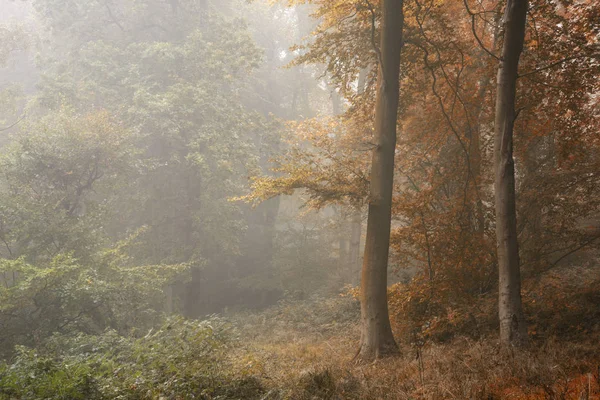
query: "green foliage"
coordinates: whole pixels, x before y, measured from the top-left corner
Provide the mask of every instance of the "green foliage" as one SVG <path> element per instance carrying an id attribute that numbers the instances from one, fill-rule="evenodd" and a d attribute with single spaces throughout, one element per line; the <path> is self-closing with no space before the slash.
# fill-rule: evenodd
<path id="1" fill-rule="evenodd" d="M 164 302 L 163 288 L 188 269 L 186 265 L 163 265 L 131 266 L 119 248 L 98 255 L 85 265 L 69 255 L 58 255 L 49 262 L 32 265 L 25 262 L 22 258 L 15 260 L 0 260 L 0 277 L 2 281 L 0 288 L 0 323 L 3 327 L 0 350 L 5 354 L 10 353 L 15 344 L 38 345 L 54 333 L 82 332 L 96 333 L 110 327 L 124 333 L 133 328 L 143 329 L 152 326 L 161 320 L 161 312 Z"/>
<path id="2" fill-rule="evenodd" d="M 97 336 L 81 334 L 69 336 L 60 335 L 52 338 L 43 348 L 36 351 L 21 347 L 10 365 L 1 365 L 0 370 L 0 399 L 132 399 L 185 398 L 220 399 L 259 398 L 262 388 L 255 379 L 243 376 L 242 371 L 235 371 L 227 356 L 227 351 L 236 340 L 236 332 L 223 320 L 214 317 L 204 321 L 188 321 L 178 318 L 169 320 L 158 329 L 138 338 L 129 336 L 123 337 L 113 330 Z"/>
<path id="3" fill-rule="evenodd" d="M 138 160 L 144 166 L 122 191 L 117 192 L 119 217 L 105 223 L 113 232 L 121 232 L 144 225 L 150 228 L 140 237 L 147 245 L 138 247 L 136 255 L 140 263 L 175 263 L 193 261 L 200 264 L 232 267 L 243 239 L 246 225 L 245 216 L 238 205 L 227 201 L 229 197 L 241 194 L 247 185 L 246 176 L 258 167 L 259 154 L 256 145 L 269 136 L 275 127 L 244 107 L 240 93 L 249 86 L 251 72 L 261 63 L 261 54 L 241 21 L 227 19 L 217 13 L 202 14 L 196 2 L 179 2 L 177 14 L 166 3 L 156 1 L 130 2 L 108 6 L 126 30 L 98 25 L 99 33 L 90 38 L 82 21 L 98 26 L 96 15 L 105 15 L 105 6 L 91 2 L 73 9 L 60 2 L 46 0 L 37 2 L 38 9 L 49 11 L 44 22 L 55 29 L 57 36 L 71 31 L 85 39 L 68 50 L 62 60 L 43 59 L 45 74 L 37 104 L 55 109 L 66 102 L 85 110 L 100 105 L 118 118 L 124 126 L 134 134 L 136 147 L 143 149 Z M 155 21 L 155 26 L 142 28 L 149 20 Z"/>
<path id="4" fill-rule="evenodd" d="M 98 249 L 106 235 L 102 228 L 101 220 L 108 217 L 107 206 L 110 202 L 114 191 L 134 170 L 136 152 L 132 146 L 131 136 L 105 112 L 101 111 L 79 116 L 72 110 L 64 108 L 25 127 L 12 143 L 4 148 L 0 161 L 1 170 L 0 181 L 0 237 L 4 245 L 4 256 L 12 258 L 26 256 L 29 261 L 49 261 L 58 253 L 72 252 L 79 258 L 87 258 Z"/>
<path id="5" fill-rule="evenodd" d="M 35 350 L 22 347 L 17 347 L 17 354 L 11 365 L 0 365 L 0 399 L 54 399 L 59 400 L 92 399 L 100 399 L 99 393 L 95 387 L 90 366 L 82 363 L 78 364 L 62 364 L 51 358 L 38 355 Z"/>

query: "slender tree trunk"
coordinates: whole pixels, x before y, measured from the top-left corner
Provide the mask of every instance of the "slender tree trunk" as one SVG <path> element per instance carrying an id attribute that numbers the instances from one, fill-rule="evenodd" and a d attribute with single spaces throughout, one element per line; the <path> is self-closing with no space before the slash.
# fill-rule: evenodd
<path id="1" fill-rule="evenodd" d="M 346 284 L 348 275 L 349 263 L 349 244 L 348 229 L 349 225 L 347 221 L 347 211 L 344 206 L 340 206 L 339 209 L 338 243 L 339 245 L 338 272 L 339 283 L 340 284 Z"/>
<path id="2" fill-rule="evenodd" d="M 520 272 L 516 217 L 515 180 L 515 171 L 513 153 L 513 129 L 517 114 L 515 110 L 516 84 L 518 77 L 519 58 L 523 48 L 528 0 L 508 0 L 504 16 L 504 41 L 498 73 L 495 126 L 495 144 L 494 149 L 496 228 L 499 270 L 499 303 L 500 341 L 506 345 L 524 345 L 527 341 L 526 325 L 522 309 Z"/>
<path id="3" fill-rule="evenodd" d="M 486 92 L 489 86 L 490 79 L 484 78 L 480 82 L 480 88 L 476 98 L 478 107 L 475 113 L 476 117 L 475 126 L 469 129 L 469 159 L 471 171 L 473 178 L 474 184 L 479 195 L 476 200 L 475 211 L 475 233 L 483 240 L 485 225 L 485 220 L 483 204 L 483 200 L 481 196 L 481 175 L 482 168 L 481 145 L 481 116 Z"/>
<path id="4" fill-rule="evenodd" d="M 343 284 L 347 283 L 348 271 L 349 264 L 348 263 L 349 245 L 347 215 L 346 206 L 342 205 L 335 208 L 339 213 L 338 240 L 339 249 L 338 266 L 338 271 L 336 284 Z M 337 117 L 344 113 L 342 97 L 340 95 L 333 86 L 330 86 L 330 93 L 332 104 L 332 116 Z M 341 156 L 342 152 L 338 146 L 337 157 Z"/>
<path id="5" fill-rule="evenodd" d="M 541 252 L 543 245 L 542 208 L 540 203 L 537 198 L 530 197 L 525 204 L 521 203 L 519 209 L 522 215 L 527 216 L 519 221 L 518 231 L 521 232 L 521 256 L 529 266 L 529 269 L 538 272 L 542 269 L 541 259 Z M 539 165 L 542 154 L 543 137 L 539 137 L 529 143 L 525 153 L 526 155 L 523 164 L 523 178 L 520 186 L 523 188 L 535 188 L 536 181 L 539 177 Z"/>
<path id="6" fill-rule="evenodd" d="M 475 100 L 475 104 L 473 112 L 475 119 L 475 124 L 470 135 L 470 146 L 469 151 L 473 177 L 479 195 L 476 201 L 475 214 L 475 231 L 479 236 L 481 240 L 485 240 L 485 219 L 483 199 L 482 167 L 482 155 L 481 142 L 482 128 L 487 121 L 483 121 L 483 115 L 486 102 L 486 94 L 492 82 L 492 76 L 484 75 L 479 82 L 479 89 Z M 493 22 L 492 45 L 490 51 L 494 53 L 497 51 L 497 46 L 500 33 L 500 29 L 499 22 L 502 14 L 499 9 L 494 15 Z M 482 49 L 480 56 L 484 61 L 481 67 L 485 67 L 488 61 L 486 59 L 487 55 Z"/>
<path id="7" fill-rule="evenodd" d="M 350 228 L 351 233 L 348 252 L 348 262 L 351 273 L 350 283 L 354 284 L 356 283 L 360 273 L 360 248 L 362 232 L 362 217 L 360 207 L 356 207 L 352 209 Z"/>
<path id="8" fill-rule="evenodd" d="M 362 215 L 361 204 L 358 202 L 351 207 L 352 209 L 350 223 L 350 233 L 351 231 L 348 254 L 348 261 L 352 275 L 350 281 L 353 284 L 359 284 L 361 268 L 360 249 L 361 251 L 362 223 Z M 357 95 L 363 95 L 366 87 L 367 76 L 369 72 L 367 68 L 364 68 L 359 72 L 357 86 Z"/>
<path id="9" fill-rule="evenodd" d="M 394 164 L 399 94 L 399 74 L 402 42 L 403 20 L 403 0 L 384 0 L 382 4 L 381 43 L 378 52 L 380 59 L 375 115 L 375 139 L 376 146 L 374 150 L 371 171 L 369 206 L 365 253 L 361 277 L 361 342 L 358 355 L 364 360 L 371 360 L 387 355 L 400 352 L 393 336 L 389 319 L 387 300 L 387 272 L 391 223 L 391 211 L 394 176 Z"/>

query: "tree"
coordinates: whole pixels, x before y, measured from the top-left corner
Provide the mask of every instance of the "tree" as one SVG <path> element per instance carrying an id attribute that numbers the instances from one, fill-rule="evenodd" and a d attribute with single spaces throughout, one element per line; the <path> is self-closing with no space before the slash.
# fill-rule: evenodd
<path id="1" fill-rule="evenodd" d="M 392 196 L 394 184 L 394 164 L 396 145 L 396 134 L 399 98 L 399 74 L 402 43 L 403 21 L 403 0 L 384 0 L 382 4 L 381 38 L 378 53 L 380 60 L 375 110 L 375 147 L 373 151 L 370 182 L 370 193 L 364 258 L 361 276 L 361 340 L 359 354 L 361 358 L 367 360 L 398 352 L 389 321 L 387 301 L 387 271 L 390 241 Z"/>
<path id="2" fill-rule="evenodd" d="M 450 335 L 462 332 L 478 336 L 495 315 L 490 312 L 497 298 L 498 267 L 494 211 L 494 174 L 493 157 L 495 76 L 498 68 L 495 53 L 502 43 L 500 32 L 503 3 L 494 1 L 462 2 L 430 0 L 405 3 L 405 47 L 402 51 L 400 108 L 403 134 L 398 139 L 395 164 L 396 184 L 392 208 L 391 264 L 405 270 L 404 276 L 411 279 L 410 285 L 391 288 L 391 310 L 402 320 L 392 321 L 397 336 L 429 326 Z M 526 37 L 519 88 L 521 100 L 514 157 L 518 165 L 516 195 L 520 200 L 517 211 L 521 267 L 526 290 L 537 276 L 569 253 L 600 244 L 590 216 L 597 210 L 598 190 L 597 128 L 598 86 L 597 40 L 591 30 L 598 6 L 586 1 L 562 7 L 546 0 L 535 0 L 530 8 L 537 34 Z M 379 38 L 379 30 L 372 30 L 372 14 L 366 3 L 315 1 L 320 24 L 296 61 L 325 66 L 329 84 L 335 85 L 350 106 L 338 121 L 315 128 L 308 145 L 296 144 L 293 152 L 278 157 L 277 177 L 255 178 L 253 199 L 267 198 L 301 188 L 310 194 L 309 205 L 319 208 L 332 203 L 350 206 L 367 202 L 369 160 L 365 148 L 372 148 L 372 130 L 378 56 L 371 42 Z M 460 328 L 446 329 L 459 323 L 448 320 L 448 306 L 459 315 Z M 381 6 L 374 6 L 376 22 L 380 19 Z M 296 136 L 307 130 L 296 125 Z"/>
<path id="3" fill-rule="evenodd" d="M 495 197 L 496 221 L 496 232 L 498 251 L 499 277 L 499 303 L 500 337 L 502 343 L 506 345 L 524 345 L 528 339 L 521 299 L 521 286 L 516 209 L 515 182 L 515 165 L 513 155 L 513 136 L 514 124 L 518 114 L 515 109 L 516 87 L 518 76 L 519 59 L 524 46 L 526 18 L 528 5 L 528 0 L 508 0 L 504 16 L 504 40 L 498 72 L 494 139 Z"/>
<path id="4" fill-rule="evenodd" d="M 104 224 L 114 211 L 115 192 L 127 184 L 128 178 L 134 175 L 137 151 L 130 133 L 102 110 L 80 116 L 71 110 L 64 108 L 45 116 L 38 121 L 24 124 L 22 130 L 11 144 L 4 147 L 0 156 L 0 239 L 1 243 L 0 256 L 12 259 L 23 257 L 29 262 L 48 261 L 60 254 L 70 253 L 84 262 L 105 243 L 108 235 Z"/>
<path id="5" fill-rule="evenodd" d="M 80 109 L 103 107 L 134 135 L 139 152 L 137 159 L 141 167 L 126 186 L 117 192 L 122 202 L 115 204 L 119 217 L 104 222 L 115 238 L 120 238 L 128 231 L 147 225 L 135 250 L 138 264 L 194 262 L 192 282 L 181 285 L 175 293 L 184 298 L 186 313 L 194 316 L 220 311 L 228 302 L 253 303 L 234 295 L 245 291 L 239 283 L 249 273 L 265 271 L 269 262 L 276 207 L 270 207 L 266 216 L 258 210 L 247 210 L 227 199 L 245 191 L 248 176 L 267 162 L 280 125 L 273 123 L 265 104 L 254 101 L 269 96 L 248 94 L 260 92 L 256 74 L 264 56 L 246 24 L 228 13 L 229 2 L 203 2 L 183 0 L 170 3 L 154 0 L 111 2 L 85 2 L 74 10 L 63 2 L 40 0 L 35 4 L 52 34 L 50 51 L 42 54 L 40 66 L 45 73 L 38 98 L 41 105 L 52 109 L 61 103 L 76 105 Z"/>

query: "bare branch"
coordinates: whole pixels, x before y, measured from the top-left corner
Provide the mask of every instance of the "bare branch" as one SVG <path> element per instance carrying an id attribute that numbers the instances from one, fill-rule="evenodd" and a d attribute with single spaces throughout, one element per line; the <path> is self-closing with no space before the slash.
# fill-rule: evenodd
<path id="1" fill-rule="evenodd" d="M 476 31 L 476 23 L 475 19 L 478 14 L 471 11 L 468 4 L 468 0 L 463 0 L 466 10 L 471 17 L 471 26 L 472 32 L 476 40 L 481 48 L 489 55 L 495 59 L 501 62 L 500 58 L 487 49 L 479 37 Z"/>
<path id="2" fill-rule="evenodd" d="M 368 0 L 364 0 L 371 14 L 371 39 L 372 45 L 378 57 L 379 64 L 381 69 L 382 75 L 385 78 L 383 59 L 381 52 L 379 48 L 376 43 L 375 35 L 376 25 L 376 14 L 372 4 Z"/>
<path id="3" fill-rule="evenodd" d="M 6 131 L 14 127 L 18 124 L 25 119 L 25 114 L 22 114 L 24 115 L 15 122 L 9 126 L 2 128 L 0 128 L 0 132 Z"/>

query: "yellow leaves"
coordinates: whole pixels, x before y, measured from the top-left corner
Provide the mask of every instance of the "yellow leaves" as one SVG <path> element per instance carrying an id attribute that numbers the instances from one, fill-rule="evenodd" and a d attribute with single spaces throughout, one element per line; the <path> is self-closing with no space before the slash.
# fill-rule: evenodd
<path id="1" fill-rule="evenodd" d="M 287 142 L 288 146 L 287 152 L 275 159 L 271 174 L 251 177 L 251 193 L 230 199 L 230 201 L 243 201 L 255 204 L 280 195 L 290 195 L 296 190 L 303 190 L 309 195 L 305 205 L 311 208 L 319 209 L 331 203 L 344 203 L 359 204 L 366 199 L 368 188 L 367 170 L 369 160 L 362 157 L 365 153 L 356 151 L 361 142 L 355 135 L 354 126 L 339 118 L 328 118 L 320 117 L 298 122 L 289 122 L 287 126 L 289 133 Z"/>
<path id="2" fill-rule="evenodd" d="M 340 293 L 340 297 L 349 297 L 355 299 L 359 299 L 360 297 L 360 287 L 358 286 L 352 286 L 350 285 L 345 287 L 343 291 Z"/>

